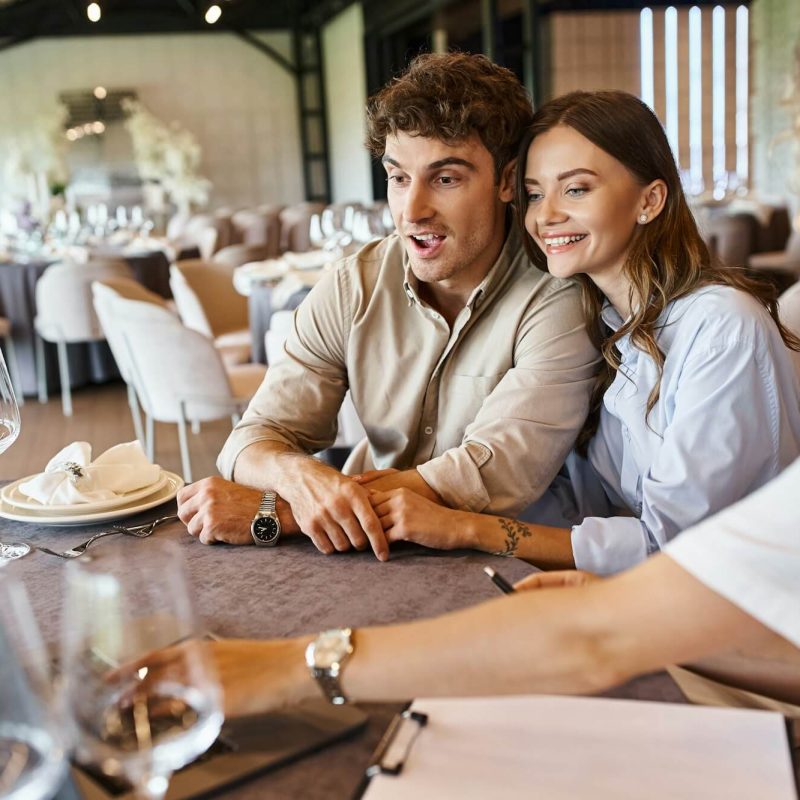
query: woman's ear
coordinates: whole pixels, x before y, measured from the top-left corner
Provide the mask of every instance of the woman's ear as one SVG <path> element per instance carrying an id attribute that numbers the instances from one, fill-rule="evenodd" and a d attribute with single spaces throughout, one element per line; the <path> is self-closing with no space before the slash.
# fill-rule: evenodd
<path id="1" fill-rule="evenodd" d="M 640 222 L 644 224 L 653 220 L 660 214 L 664 207 L 668 194 L 668 189 L 666 184 L 662 179 L 657 179 L 644 188 L 642 192 L 640 208 L 638 217 Z"/>
<path id="2" fill-rule="evenodd" d="M 515 191 L 515 183 L 517 159 L 515 158 L 503 167 L 499 183 L 499 199 L 503 202 L 508 203 L 514 201 Z"/>

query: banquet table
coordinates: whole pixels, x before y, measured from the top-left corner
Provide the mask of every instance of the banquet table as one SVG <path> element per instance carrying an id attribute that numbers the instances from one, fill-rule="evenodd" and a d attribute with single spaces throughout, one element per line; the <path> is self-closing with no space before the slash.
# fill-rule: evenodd
<path id="1" fill-rule="evenodd" d="M 208 630 L 224 637 L 280 637 L 313 632 L 330 627 L 391 623 L 433 616 L 498 596 L 495 588 L 482 572 L 483 565 L 491 565 L 514 582 L 534 569 L 524 562 L 470 551 L 437 552 L 413 545 L 393 546 L 391 560 L 381 564 L 368 551 L 324 556 L 304 537 L 286 537 L 277 548 L 207 546 L 195 541 L 178 522 L 160 527 L 155 537 L 177 541 L 183 554 L 200 613 Z M 372 704 L 363 706 L 370 719 L 364 732 L 285 766 L 263 773 L 222 793 L 237 800 L 283 799 L 326 800 L 351 797 L 385 728 L 401 706 L 397 704 Z M 58 642 L 65 561 L 36 551 L 3 569 L 13 569 L 24 581 L 45 641 Z M 3 521 L 2 541 L 23 541 L 61 550 L 71 546 L 102 527 L 66 529 Z M 675 683 L 663 672 L 632 681 L 608 693 L 609 696 L 672 702 L 686 702 Z M 159 570 L 148 538 L 142 540 L 119 536 L 102 540 L 92 549 L 117 548 L 128 558 L 152 564 L 154 574 Z M 130 520 L 130 525 L 172 512 L 174 503 Z"/>
<path id="2" fill-rule="evenodd" d="M 20 369 L 23 395 L 33 395 L 37 392 L 34 319 L 36 315 L 35 286 L 39 278 L 54 261 L 32 260 L 27 262 L 15 261 L 0 261 L 0 314 L 11 320 L 13 340 Z M 68 349 L 71 384 L 76 387 L 91 383 L 101 383 L 120 376 L 110 350 L 105 342 L 69 344 Z M 120 256 L 131 268 L 136 279 L 146 287 L 166 298 L 172 297 L 169 285 L 169 261 L 161 250 L 142 253 Z M 60 386 L 55 345 L 45 343 L 48 389 L 52 394 Z"/>

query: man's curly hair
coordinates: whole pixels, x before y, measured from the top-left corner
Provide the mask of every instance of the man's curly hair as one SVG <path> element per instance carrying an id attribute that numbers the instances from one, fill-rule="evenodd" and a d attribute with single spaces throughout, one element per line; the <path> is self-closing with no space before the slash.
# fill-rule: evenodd
<path id="1" fill-rule="evenodd" d="M 425 54 L 417 56 L 403 73 L 370 98 L 367 107 L 367 147 L 376 158 L 384 155 L 386 138 L 399 132 L 439 139 L 448 143 L 458 143 L 476 133 L 493 158 L 496 178 L 498 182 L 505 166 L 516 157 L 519 142 L 532 120 L 533 112 L 530 97 L 513 72 L 493 63 L 484 56 L 454 52 L 445 54 Z"/>

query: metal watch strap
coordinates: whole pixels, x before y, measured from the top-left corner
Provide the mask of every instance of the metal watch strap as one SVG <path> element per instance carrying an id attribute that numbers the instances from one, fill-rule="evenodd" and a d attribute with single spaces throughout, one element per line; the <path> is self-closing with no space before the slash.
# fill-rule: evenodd
<path id="1" fill-rule="evenodd" d="M 258 516 L 266 516 L 275 514 L 276 508 L 276 493 L 268 489 L 263 495 L 258 510 Z"/>
<path id="2" fill-rule="evenodd" d="M 332 705 L 342 705 L 347 703 L 347 699 L 342 690 L 339 679 L 341 670 L 332 668 L 329 670 L 318 668 L 313 668 L 312 671 L 313 676 L 317 681 L 324 694 Z"/>

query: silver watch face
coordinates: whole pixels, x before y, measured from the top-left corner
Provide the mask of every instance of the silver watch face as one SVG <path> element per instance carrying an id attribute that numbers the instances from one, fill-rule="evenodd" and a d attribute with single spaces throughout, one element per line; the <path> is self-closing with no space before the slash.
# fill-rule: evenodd
<path id="1" fill-rule="evenodd" d="M 260 542 L 264 544 L 272 544 L 278 539 L 280 532 L 278 521 L 273 516 L 261 516 L 253 520 L 251 527 L 252 535 Z"/>
<path id="2" fill-rule="evenodd" d="M 330 669 L 335 664 L 341 664 L 352 651 L 350 633 L 349 629 L 340 630 L 336 629 L 321 633 L 314 642 L 313 657 L 313 664 L 309 665 L 324 670 Z"/>

